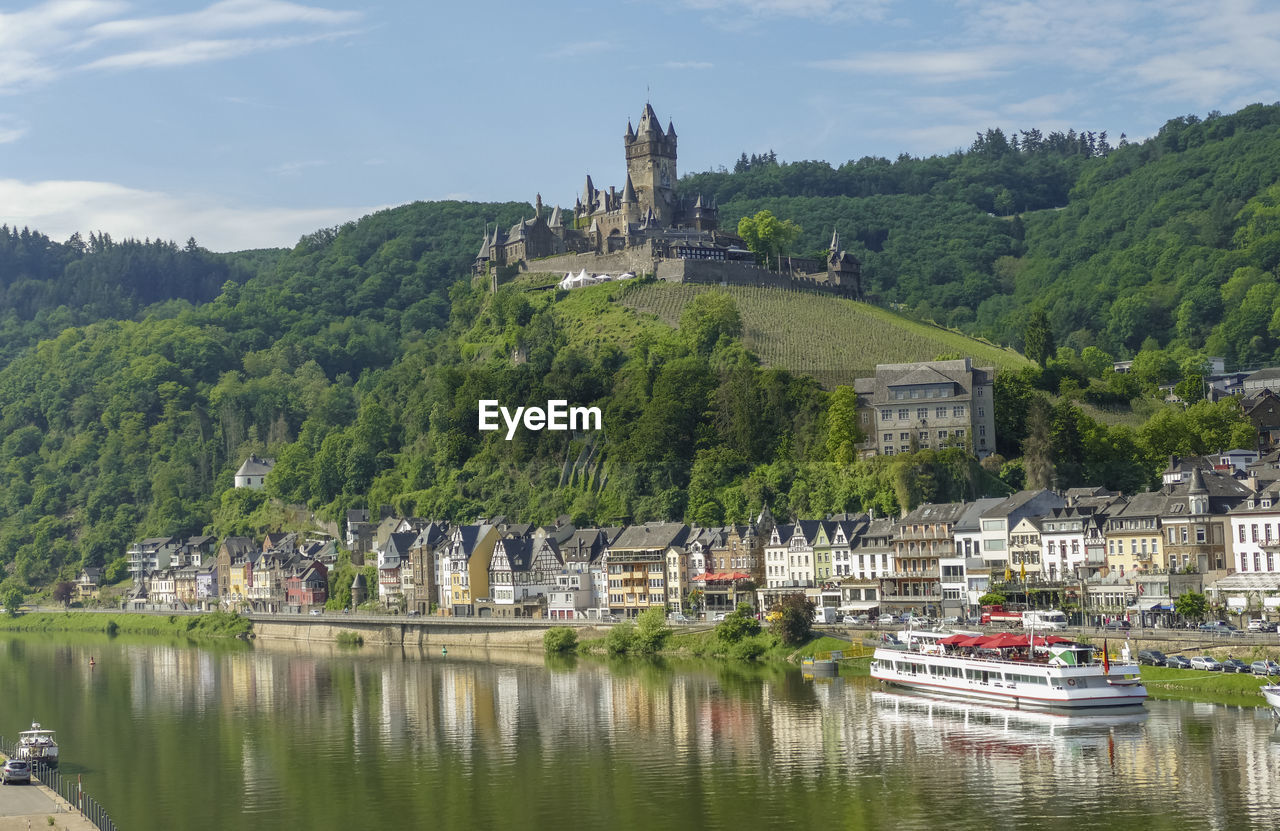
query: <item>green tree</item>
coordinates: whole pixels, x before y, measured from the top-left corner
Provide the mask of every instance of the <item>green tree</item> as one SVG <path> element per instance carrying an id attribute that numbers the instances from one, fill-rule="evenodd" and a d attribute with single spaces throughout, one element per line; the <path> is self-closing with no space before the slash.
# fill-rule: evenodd
<path id="1" fill-rule="evenodd" d="M 1208 610 L 1208 601 L 1206 596 L 1202 593 L 1186 591 L 1175 600 L 1174 609 L 1177 615 L 1186 620 L 1199 621 L 1204 619 Z"/>
<path id="2" fill-rule="evenodd" d="M 827 412 L 827 435 L 826 446 L 829 458 L 838 464 L 847 465 L 851 464 L 856 454 L 856 447 L 864 438 L 858 424 L 857 394 L 852 386 L 838 386 L 830 395 Z"/>
<path id="3" fill-rule="evenodd" d="M 1036 306 L 1032 311 L 1024 330 L 1024 352 L 1028 358 L 1039 364 L 1042 368 L 1046 366 L 1048 360 L 1056 354 L 1052 329 L 1047 313 L 1043 306 Z"/>
<path id="4" fill-rule="evenodd" d="M 715 626 L 715 637 L 724 644 L 735 644 L 744 639 L 759 634 L 761 627 L 755 617 L 754 610 L 749 604 L 742 603 L 736 609 Z"/>
<path id="5" fill-rule="evenodd" d="M 754 216 L 743 216 L 738 223 L 738 234 L 756 256 L 758 262 L 766 264 L 772 262 L 780 256 L 785 256 L 790 253 L 791 247 L 802 232 L 801 227 L 791 220 L 780 220 L 768 209 L 757 212 Z"/>
<path id="6" fill-rule="evenodd" d="M 14 618 L 18 615 L 20 607 L 24 600 L 24 593 L 20 587 L 14 584 L 11 584 L 0 590 L 0 602 L 9 616 Z"/>
<path id="7" fill-rule="evenodd" d="M 792 646 L 800 646 L 812 639 L 812 628 L 815 617 L 816 604 L 801 593 L 794 593 L 782 597 L 775 609 L 780 614 L 771 624 L 772 629 L 783 643 Z"/>
<path id="8" fill-rule="evenodd" d="M 672 632 L 666 621 L 665 609 L 655 606 L 647 609 L 637 617 L 633 650 L 641 654 L 654 654 L 662 649 Z"/>
<path id="9" fill-rule="evenodd" d="M 1051 440 L 1052 410 L 1047 400 L 1039 395 L 1032 397 L 1027 420 L 1027 436 L 1023 443 L 1023 459 L 1026 478 L 1026 487 L 1030 489 L 1040 489 L 1053 487 L 1055 478 L 1053 445 Z"/>
<path id="10" fill-rule="evenodd" d="M 558 626 L 549 628 L 544 634 L 544 651 L 549 654 L 559 654 L 576 651 L 578 642 L 578 637 L 575 629 L 567 626 Z"/>
<path id="11" fill-rule="evenodd" d="M 684 307 L 680 319 L 680 332 L 695 353 L 708 356 L 722 337 L 736 338 L 742 336 L 742 321 L 737 305 L 731 296 L 724 292 L 711 291 L 698 294 Z"/>

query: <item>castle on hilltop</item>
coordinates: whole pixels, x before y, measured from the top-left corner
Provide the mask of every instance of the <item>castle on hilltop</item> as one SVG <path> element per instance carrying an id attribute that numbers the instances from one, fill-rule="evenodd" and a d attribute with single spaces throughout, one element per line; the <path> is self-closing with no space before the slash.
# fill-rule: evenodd
<path id="1" fill-rule="evenodd" d="M 838 235 L 834 233 L 828 263 L 792 257 L 763 267 L 756 264 L 754 255 L 736 234 L 720 230 L 717 204 L 699 195 L 691 201 L 677 195 L 677 135 L 671 120 L 664 131 L 651 105 L 646 103 L 637 128 L 629 120 L 623 139 L 627 174 L 623 188 L 598 189 L 589 174 L 570 218 L 557 206 L 547 212 L 538 193 L 533 216 L 505 230 L 497 227 L 485 233 L 473 267 L 478 276 L 503 267 L 552 272 L 566 271 L 654 273 L 658 278 L 679 282 L 706 282 L 820 288 L 856 298 L 861 297 L 860 264 L 853 255 L 838 248 Z"/>

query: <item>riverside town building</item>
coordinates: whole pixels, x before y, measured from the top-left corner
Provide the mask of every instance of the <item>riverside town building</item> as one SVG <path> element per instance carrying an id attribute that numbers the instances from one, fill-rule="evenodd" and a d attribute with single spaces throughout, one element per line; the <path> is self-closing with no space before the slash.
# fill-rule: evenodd
<path id="1" fill-rule="evenodd" d="M 1186 591 L 1206 592 L 1217 614 L 1243 624 L 1250 617 L 1280 618 L 1280 455 L 1234 450 L 1209 456 L 1172 458 L 1159 491 L 1128 496 L 1098 488 L 1035 490 L 965 503 L 925 504 L 895 518 L 856 513 L 778 523 L 766 507 L 748 522 L 708 528 L 673 521 L 581 529 L 567 517 L 539 526 L 496 515 L 463 523 L 349 511 L 345 539 L 355 565 L 377 565 L 369 602 L 394 610 L 450 616 L 547 618 L 560 620 L 625 619 L 654 607 L 691 616 L 731 611 L 744 602 L 766 610 L 786 595 L 802 593 L 818 605 L 848 614 L 914 613 L 939 617 L 977 613 L 980 596 L 996 588 L 1014 602 L 1042 598 L 1086 623 L 1125 617 L 1135 626 L 1172 624 L 1174 600 Z M 338 552 L 335 540 L 303 540 L 292 534 L 270 534 L 264 538 L 150 538 L 133 543 L 127 550 L 134 579 L 125 603 L 133 608 L 174 609 L 188 608 L 304 612 L 324 605 Z M 79 579 L 80 595 L 90 605 L 100 602 L 100 572 L 87 570 Z"/>

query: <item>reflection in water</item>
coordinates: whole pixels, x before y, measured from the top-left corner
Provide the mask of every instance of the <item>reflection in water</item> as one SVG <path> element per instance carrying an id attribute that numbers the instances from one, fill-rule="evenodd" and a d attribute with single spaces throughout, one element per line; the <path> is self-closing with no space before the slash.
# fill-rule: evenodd
<path id="1" fill-rule="evenodd" d="M 730 829 L 832 824 L 847 828 L 1077 828 L 1086 816 L 1092 827 L 1136 828 L 1159 822 L 1183 828 L 1269 827 L 1280 812 L 1280 743 L 1268 711 L 1157 701 L 1134 713 L 1067 717 L 954 703 L 888 691 L 862 678 L 806 682 L 794 671 L 701 664 L 543 660 L 540 654 L 453 650 L 447 655 L 262 645 L 206 649 L 162 641 L 69 637 L 56 644 L 34 638 L 0 637 L 0 699 L 9 702 L 0 731 L 11 735 L 34 716 L 57 727 L 68 766 L 128 829 L 338 829 L 419 826 L 539 829 L 571 827 Z"/>

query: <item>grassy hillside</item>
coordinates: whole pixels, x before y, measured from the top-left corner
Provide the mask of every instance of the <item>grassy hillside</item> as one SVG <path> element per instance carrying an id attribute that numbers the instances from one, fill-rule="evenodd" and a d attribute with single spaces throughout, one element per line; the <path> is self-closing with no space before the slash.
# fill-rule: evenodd
<path id="1" fill-rule="evenodd" d="M 637 311 L 652 314 L 671 325 L 677 325 L 682 307 L 700 293 L 713 290 L 728 292 L 736 302 L 743 320 L 745 345 L 761 357 L 765 364 L 812 376 L 829 389 L 838 384 L 850 384 L 853 378 L 872 375 L 877 364 L 930 360 L 942 355 L 971 355 L 978 364 L 1013 370 L 1029 364 L 1022 355 L 942 328 L 914 322 L 881 308 L 813 293 L 751 287 L 720 287 L 658 282 L 630 287 L 623 295 L 622 302 Z"/>

